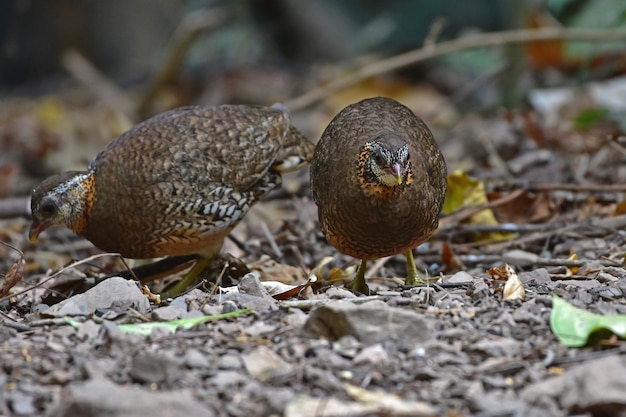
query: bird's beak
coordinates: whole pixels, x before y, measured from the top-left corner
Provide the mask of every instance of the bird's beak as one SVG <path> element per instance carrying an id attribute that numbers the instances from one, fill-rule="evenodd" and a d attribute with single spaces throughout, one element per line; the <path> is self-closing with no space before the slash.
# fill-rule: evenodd
<path id="1" fill-rule="evenodd" d="M 399 163 L 395 163 L 393 166 L 393 172 L 397 179 L 397 183 L 398 185 L 402 184 L 402 179 L 403 181 L 402 174 L 402 168 L 400 164 Z"/>
<path id="2" fill-rule="evenodd" d="M 33 221 L 29 229 L 28 236 L 30 242 L 33 243 L 37 240 L 40 233 L 47 227 L 47 223 L 45 222 L 41 222 Z"/>

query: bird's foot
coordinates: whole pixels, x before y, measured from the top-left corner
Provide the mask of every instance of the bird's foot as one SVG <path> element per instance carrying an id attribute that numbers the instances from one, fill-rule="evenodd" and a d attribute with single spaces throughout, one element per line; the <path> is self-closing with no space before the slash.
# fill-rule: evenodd
<path id="1" fill-rule="evenodd" d="M 412 250 L 408 250 L 405 255 L 407 259 L 407 276 L 405 280 L 405 285 L 410 286 L 420 285 L 426 283 L 419 274 L 413 258 Z"/>
<path id="2" fill-rule="evenodd" d="M 405 281 L 405 285 L 410 286 L 412 286 L 421 285 L 425 283 L 424 279 L 415 271 L 415 273 L 413 274 L 409 273 L 406 278 Z"/>
<path id="3" fill-rule="evenodd" d="M 346 288 L 352 291 L 362 294 L 370 296 L 371 292 L 367 284 L 364 276 L 366 267 L 366 260 L 361 260 L 360 264 L 355 277 L 350 283 L 346 285 Z"/>
<path id="4" fill-rule="evenodd" d="M 346 288 L 352 291 L 362 294 L 366 295 L 370 295 L 372 293 L 371 292 L 364 278 L 365 277 L 356 277 L 356 278 L 346 285 Z"/>
<path id="5" fill-rule="evenodd" d="M 172 287 L 168 288 L 160 294 L 162 300 L 169 298 L 173 298 L 178 296 L 182 294 L 187 288 L 195 283 L 198 277 L 211 263 L 210 259 L 200 257 L 188 272 L 184 275 L 182 279 L 173 285 Z"/>

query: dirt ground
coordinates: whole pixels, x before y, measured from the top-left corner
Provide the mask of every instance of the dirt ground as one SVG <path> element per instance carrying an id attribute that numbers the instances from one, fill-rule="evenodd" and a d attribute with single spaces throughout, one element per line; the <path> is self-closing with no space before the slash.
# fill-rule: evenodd
<path id="1" fill-rule="evenodd" d="M 567 348 L 557 340 L 549 325 L 553 294 L 589 311 L 605 314 L 625 313 L 626 271 L 623 267 L 626 217 L 616 214 L 621 193 L 591 186 L 567 189 L 572 156 L 556 150 L 549 151 L 550 163 L 530 163 L 519 178 L 544 177 L 550 170 L 553 187 L 509 181 L 509 186 L 485 182 L 491 193 L 492 208 L 502 222 L 486 226 L 468 221 L 475 212 L 458 211 L 442 218 L 440 229 L 430 242 L 415 250 L 419 266 L 431 279 L 423 286 L 406 288 L 401 285 L 407 267 L 402 256 L 371 262 L 367 274 L 374 296 L 357 296 L 344 289 L 341 280 L 357 261 L 339 254 L 323 240 L 316 218 L 316 207 L 309 197 L 307 171 L 287 178 L 285 188 L 256 206 L 223 248 L 227 256 L 208 271 L 202 284 L 187 294 L 158 304 L 150 303 L 134 280 L 101 278 L 126 269 L 114 256 L 97 257 L 48 277 L 73 261 L 98 253 L 90 244 L 61 228 L 47 231 L 35 245 L 26 243 L 27 218 L 2 220 L 3 240 L 23 249 L 26 262 L 23 280 L 0 303 L 0 416 L 181 416 L 398 416 L 626 416 L 624 344 L 610 335 L 586 348 Z M 246 307 L 251 311 L 170 333 L 160 328 L 148 335 L 128 334 L 116 327 L 123 323 L 159 321 L 235 312 Z M 289 283 L 300 282 L 329 255 L 333 260 L 319 269 L 321 279 L 295 297 L 279 301 L 269 296 L 257 279 Z M 503 301 L 502 280 L 487 271 L 506 262 L 515 268 L 525 288 L 524 300 Z M 436 134 L 451 167 L 460 163 L 458 131 L 466 132 L 466 145 L 477 137 L 471 131 L 477 121 L 467 120 L 448 134 Z M 609 154 L 587 178 L 601 184 L 621 173 L 621 155 Z M 19 260 L 18 251 L 1 247 L 4 272 Z M 222 287 L 238 286 L 239 293 L 220 293 L 213 285 L 218 276 Z M 519 155 L 541 152 L 526 138 Z M 68 325 L 66 317 L 85 322 L 79 328 Z M 480 121 L 485 129 L 500 122 Z"/>

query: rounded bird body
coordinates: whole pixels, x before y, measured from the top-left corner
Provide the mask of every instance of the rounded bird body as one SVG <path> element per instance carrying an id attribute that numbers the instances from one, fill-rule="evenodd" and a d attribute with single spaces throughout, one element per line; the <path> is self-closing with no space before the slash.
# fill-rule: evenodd
<path id="1" fill-rule="evenodd" d="M 411 110 L 394 100 L 382 97 L 364 100 L 346 107 L 330 122 L 316 147 L 311 165 L 311 184 L 313 197 L 318 206 L 318 213 L 322 230 L 329 242 L 341 252 L 363 260 L 374 259 L 410 251 L 429 238 L 436 229 L 446 190 L 447 176 L 445 161 L 429 129 Z"/>
<path id="2" fill-rule="evenodd" d="M 64 173 L 49 178 L 34 190 L 31 199 L 32 223 L 29 236 L 34 240 L 46 227 L 61 223 L 87 239 L 102 250 L 119 253 L 128 258 L 149 258 L 173 255 L 199 254 L 210 258 L 219 252 L 224 239 L 254 203 L 281 183 L 281 172 L 296 169 L 311 159 L 313 147 L 291 124 L 287 113 L 279 109 L 258 106 L 224 105 L 215 107 L 197 106 L 179 108 L 156 116 L 137 125 L 108 144 L 92 161 L 87 170 Z"/>

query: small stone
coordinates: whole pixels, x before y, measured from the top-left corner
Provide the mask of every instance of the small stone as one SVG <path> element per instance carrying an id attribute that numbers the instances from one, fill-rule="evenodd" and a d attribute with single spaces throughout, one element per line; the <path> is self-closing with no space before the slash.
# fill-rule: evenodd
<path id="1" fill-rule="evenodd" d="M 532 266 L 536 264 L 539 257 L 537 254 L 517 249 L 506 252 L 502 255 L 502 260 L 506 263 L 520 268 Z"/>
<path id="2" fill-rule="evenodd" d="M 246 376 L 241 373 L 237 371 L 229 370 L 222 370 L 224 371 L 219 371 L 210 379 L 210 383 L 214 386 L 220 389 L 226 388 L 242 383 L 246 381 Z"/>
<path id="3" fill-rule="evenodd" d="M 522 399 L 533 405 L 544 407 L 550 405 L 564 411 L 564 414 L 574 413 L 580 415 L 587 414 L 591 415 L 622 416 L 626 414 L 626 398 L 623 394 L 626 390 L 626 361 L 623 356 L 611 356 L 604 358 L 590 361 L 573 367 L 561 375 L 538 382 L 527 387 L 520 393 Z"/>
<path id="4" fill-rule="evenodd" d="M 332 286 L 326 291 L 325 295 L 329 298 L 332 299 L 336 299 L 355 298 L 356 296 L 354 293 L 344 288 L 333 286 Z"/>
<path id="5" fill-rule="evenodd" d="M 539 268 L 529 271 L 524 271 L 519 273 L 518 275 L 521 281 L 525 284 L 530 282 L 534 282 L 536 284 L 542 285 L 546 285 L 552 283 L 549 272 L 544 268 Z"/>
<path id="6" fill-rule="evenodd" d="M 469 349 L 473 351 L 480 352 L 492 357 L 510 357 L 508 358 L 516 357 L 520 352 L 520 342 L 514 339 L 502 337 L 495 337 L 487 339 L 483 339 L 469 346 Z"/>
<path id="7" fill-rule="evenodd" d="M 599 287 L 601 284 L 597 280 L 593 279 L 589 279 L 585 280 L 581 279 L 571 279 L 567 280 L 561 280 L 557 282 L 557 287 L 565 287 L 565 288 L 569 286 L 583 289 L 587 290 Z"/>
<path id="8" fill-rule="evenodd" d="M 216 415 L 214 411 L 199 402 L 188 390 L 154 391 L 131 385 L 117 385 L 103 378 L 96 378 L 86 382 L 82 381 L 70 384 L 62 390 L 57 400 L 46 413 L 46 417 L 86 416 L 93 417 L 108 417 L 115 416 L 134 417 L 171 415 L 212 417 Z M 35 415 L 34 412 L 27 415 Z"/>
<path id="9" fill-rule="evenodd" d="M 258 274 L 251 272 L 242 277 L 238 285 L 239 292 L 242 294 L 246 294 L 255 296 L 263 298 L 272 298 L 267 291 L 260 281 Z"/>
<path id="10" fill-rule="evenodd" d="M 170 382 L 178 378 L 179 372 L 179 367 L 176 359 L 168 355 L 158 353 L 149 351 L 140 351 L 131 361 L 131 367 L 128 374 L 134 379 L 141 382 L 152 383 L 159 383 Z"/>
<path id="11" fill-rule="evenodd" d="M 615 282 L 619 280 L 618 278 L 612 275 L 602 271 L 601 271 L 596 274 L 593 274 L 593 276 L 598 282 L 602 283 L 606 283 Z"/>
<path id="12" fill-rule="evenodd" d="M 180 319 L 188 310 L 175 306 L 170 305 L 168 306 L 160 307 L 153 310 L 151 316 L 156 321 L 170 321 Z"/>
<path id="13" fill-rule="evenodd" d="M 303 329 L 305 335 L 316 338 L 323 337 L 334 341 L 346 335 L 351 335 L 365 345 L 369 345 L 389 340 L 395 340 L 402 346 L 411 346 L 434 337 L 433 326 L 428 318 L 413 311 L 389 306 L 382 301 L 377 300 L 358 305 L 343 301 L 337 301 L 331 302 L 312 311 Z"/>
<path id="14" fill-rule="evenodd" d="M 473 276 L 468 273 L 464 271 L 459 271 L 447 280 L 447 283 L 460 284 L 470 284 L 473 280 Z"/>
<path id="15" fill-rule="evenodd" d="M 485 298 L 489 297 L 491 291 L 488 285 L 483 281 L 475 282 L 474 281 L 473 285 L 468 288 L 468 293 L 473 301 L 478 301 Z"/>
<path id="16" fill-rule="evenodd" d="M 375 344 L 367 347 L 362 350 L 354 357 L 353 362 L 355 364 L 369 364 L 378 365 L 386 363 L 389 361 L 389 356 L 387 352 L 384 348 L 380 342 Z"/>
<path id="17" fill-rule="evenodd" d="M 186 351 L 182 361 L 188 368 L 210 368 L 210 362 L 205 354 L 196 349 L 191 348 Z"/>
<path id="18" fill-rule="evenodd" d="M 146 314 L 150 310 L 150 305 L 148 299 L 133 281 L 127 280 L 120 277 L 111 277 L 83 293 L 69 298 L 51 307 L 41 314 L 44 316 L 61 317 L 76 315 L 89 315 L 99 308 L 118 307 L 122 309 L 127 309 L 131 308 L 138 311 L 142 314 Z"/>
<path id="19" fill-rule="evenodd" d="M 239 356 L 234 355 L 230 354 L 226 354 L 221 356 L 220 357 L 217 365 L 219 369 L 228 370 L 236 370 L 242 368 L 242 361 Z"/>
<path id="20" fill-rule="evenodd" d="M 332 345 L 333 352 L 334 351 L 342 356 L 349 358 L 353 358 L 357 353 L 361 345 L 357 339 L 352 335 L 346 335 L 341 337 L 336 341 Z"/>
<path id="21" fill-rule="evenodd" d="M 267 381 L 275 377 L 290 374 L 292 371 L 293 366 L 285 361 L 274 352 L 265 346 L 260 346 L 253 351 L 242 356 L 245 367 L 249 374 L 261 382 Z"/>

